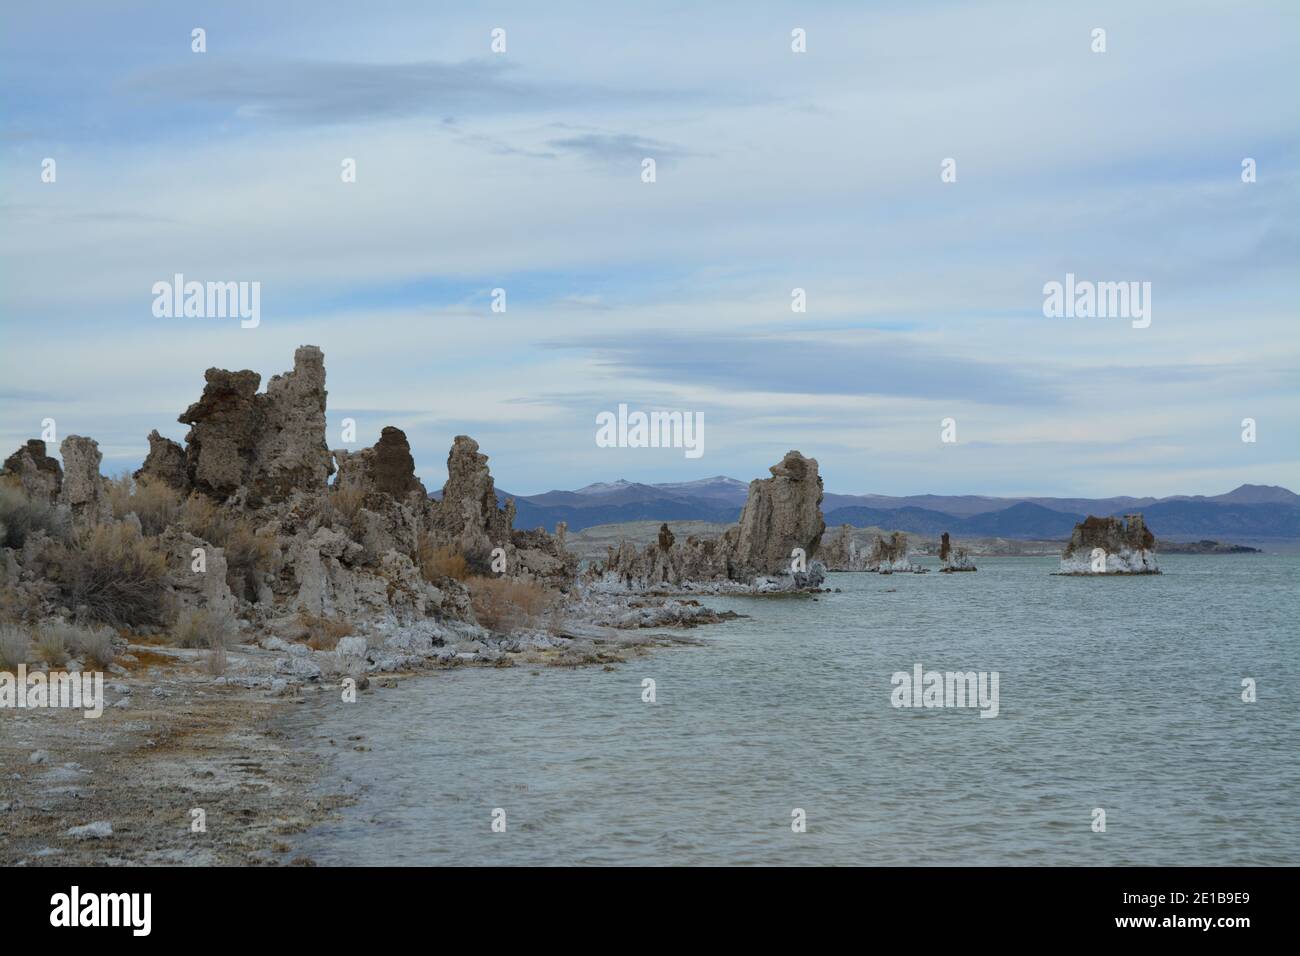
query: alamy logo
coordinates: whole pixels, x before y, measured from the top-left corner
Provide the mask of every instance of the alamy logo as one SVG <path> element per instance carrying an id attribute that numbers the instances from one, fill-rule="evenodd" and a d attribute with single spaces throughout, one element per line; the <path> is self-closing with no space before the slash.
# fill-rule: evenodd
<path id="1" fill-rule="evenodd" d="M 702 412 L 629 412 L 627 404 L 619 404 L 617 414 L 605 410 L 596 415 L 597 432 L 595 438 L 598 447 L 643 448 L 685 448 L 685 458 L 698 459 L 704 454 L 704 425 Z"/>
<path id="2" fill-rule="evenodd" d="M 82 895 L 75 884 L 69 893 L 54 894 L 51 898 L 50 924 L 55 927 L 131 927 L 134 935 L 138 937 L 148 936 L 151 931 L 151 893 L 91 893 Z"/>
<path id="3" fill-rule="evenodd" d="M 1074 273 L 1066 273 L 1065 282 L 1050 281 L 1043 285 L 1043 315 L 1049 318 L 1129 318 L 1133 328 L 1146 328 L 1151 324 L 1152 292 L 1150 281 L 1093 282 L 1088 280 L 1076 280 Z"/>
<path id="4" fill-rule="evenodd" d="M 55 708 L 82 709 L 84 718 L 97 719 L 103 714 L 103 672 L 36 672 L 28 674 L 25 664 L 19 663 L 16 674 L 0 670 L 0 708 Z"/>
<path id="5" fill-rule="evenodd" d="M 169 284 L 166 280 L 155 282 L 151 289 L 154 299 L 151 313 L 158 318 L 241 318 L 241 328 L 256 328 L 260 323 L 260 281 L 185 281 L 183 274 L 177 273 Z"/>
<path id="6" fill-rule="evenodd" d="M 999 672 L 950 672 L 926 671 L 921 663 L 915 663 L 912 672 L 895 672 L 890 679 L 894 689 L 891 693 L 891 705 L 895 708 L 979 708 L 981 718 L 995 718 L 999 712 Z"/>

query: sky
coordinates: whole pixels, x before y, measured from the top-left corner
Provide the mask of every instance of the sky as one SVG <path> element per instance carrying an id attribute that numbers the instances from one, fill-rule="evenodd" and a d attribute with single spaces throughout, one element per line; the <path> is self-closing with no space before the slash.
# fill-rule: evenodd
<path id="1" fill-rule="evenodd" d="M 1300 488 L 1300 6 L 1290 2 L 564 3 L 16 2 L 0 10 L 0 451 L 5 456 L 54 418 L 57 433 L 96 437 L 108 475 L 139 467 L 151 428 L 183 441 L 177 415 L 198 398 L 208 366 L 282 373 L 302 343 L 326 353 L 330 447 L 365 447 L 389 424 L 405 429 L 425 485 L 440 487 L 453 436 L 476 437 L 500 487 L 521 495 L 621 478 L 648 482 L 760 477 L 792 447 L 818 459 L 827 490 L 842 493 L 1102 496 L 1222 493 L 1244 482 Z M 180 272 L 189 280 L 260 282 L 262 313 L 255 329 L 223 317 L 155 317 L 152 286 Z M 1123 318 L 1045 317 L 1043 286 L 1071 274 L 1096 282 L 1151 282 L 1150 326 Z M 596 416 L 619 407 L 703 414 L 705 449 L 598 447 Z M 356 420 L 356 444 L 342 441 L 343 418 Z M 792 290 L 804 289 L 807 311 L 792 310 Z M 493 312 L 493 289 L 505 289 L 506 311 Z M 193 29 L 205 30 L 206 52 L 193 52 Z M 792 51 L 793 30 L 804 30 L 806 53 Z M 1255 442 L 1242 441 L 1244 418 L 1255 420 Z"/>

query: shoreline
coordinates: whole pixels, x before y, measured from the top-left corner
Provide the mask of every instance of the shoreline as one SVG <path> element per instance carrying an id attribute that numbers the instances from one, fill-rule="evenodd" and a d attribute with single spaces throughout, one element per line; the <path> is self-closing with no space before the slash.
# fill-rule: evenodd
<path id="1" fill-rule="evenodd" d="M 5 739 L 0 749 L 0 866 L 136 865 L 315 865 L 309 858 L 293 855 L 292 839 L 356 799 L 321 787 L 328 771 L 305 741 L 294 740 L 284 727 L 294 707 L 323 694 L 342 694 L 344 675 L 286 682 L 279 653 L 246 643 L 229 649 L 226 676 L 206 674 L 202 652 L 146 643 L 130 643 L 104 677 L 103 715 L 86 719 L 78 709 L 26 708 L 5 711 Z M 660 648 L 703 643 L 680 632 L 693 625 L 686 623 L 671 631 L 662 626 L 620 629 L 578 624 L 561 647 L 527 647 L 482 655 L 426 656 L 413 667 L 410 655 L 387 659 L 406 665 L 393 671 L 376 666 L 357 678 L 357 696 L 380 693 L 406 678 L 463 667 L 614 667 Z M 312 657 L 333 656 L 333 652 L 314 651 Z M 204 831 L 195 832 L 199 810 Z"/>

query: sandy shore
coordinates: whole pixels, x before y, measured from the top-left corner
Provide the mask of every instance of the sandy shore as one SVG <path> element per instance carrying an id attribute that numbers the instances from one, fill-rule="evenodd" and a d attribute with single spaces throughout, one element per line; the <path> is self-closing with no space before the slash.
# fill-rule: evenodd
<path id="1" fill-rule="evenodd" d="M 224 677 L 208 674 L 202 652 L 147 644 L 130 644 L 105 676 L 105 707 L 101 717 L 88 720 L 80 711 L 56 709 L 7 709 L 0 711 L 0 865 L 306 865 L 311 860 L 292 857 L 289 836 L 320 822 L 351 798 L 322 792 L 323 764 L 277 728 L 286 712 L 314 694 L 341 694 L 340 677 L 286 681 L 283 672 L 284 654 L 247 643 L 229 651 Z M 457 657 L 424 661 L 419 670 L 464 666 L 613 666 L 665 645 L 699 643 L 680 631 L 658 632 L 587 627 L 557 648 L 530 648 L 473 661 Z M 413 672 L 379 673 L 372 670 L 361 682 L 360 694 L 378 694 Z M 203 811 L 204 832 L 195 832 L 196 809 Z M 363 746 L 352 741 L 338 741 L 339 746 Z"/>

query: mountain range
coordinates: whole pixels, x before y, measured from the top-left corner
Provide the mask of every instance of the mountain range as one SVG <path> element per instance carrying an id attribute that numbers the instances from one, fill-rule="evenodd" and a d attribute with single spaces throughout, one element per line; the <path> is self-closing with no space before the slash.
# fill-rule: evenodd
<path id="1" fill-rule="evenodd" d="M 1246 484 L 1222 495 L 1206 496 L 1075 498 L 918 495 L 904 496 L 824 494 L 822 507 L 829 528 L 842 524 L 928 534 L 948 531 L 957 536 L 1020 539 L 1067 539 L 1076 523 L 1088 515 L 1109 516 L 1140 511 L 1157 535 L 1169 538 L 1235 537 L 1240 538 L 1300 538 L 1300 496 L 1283 487 Z M 555 490 L 523 497 L 498 489 L 499 501 L 514 497 L 516 504 L 516 529 L 551 528 L 563 520 L 573 532 L 598 525 L 645 520 L 735 522 L 747 497 L 748 483 L 721 475 L 696 481 L 650 484 L 622 480 L 589 485 L 574 491 Z"/>

